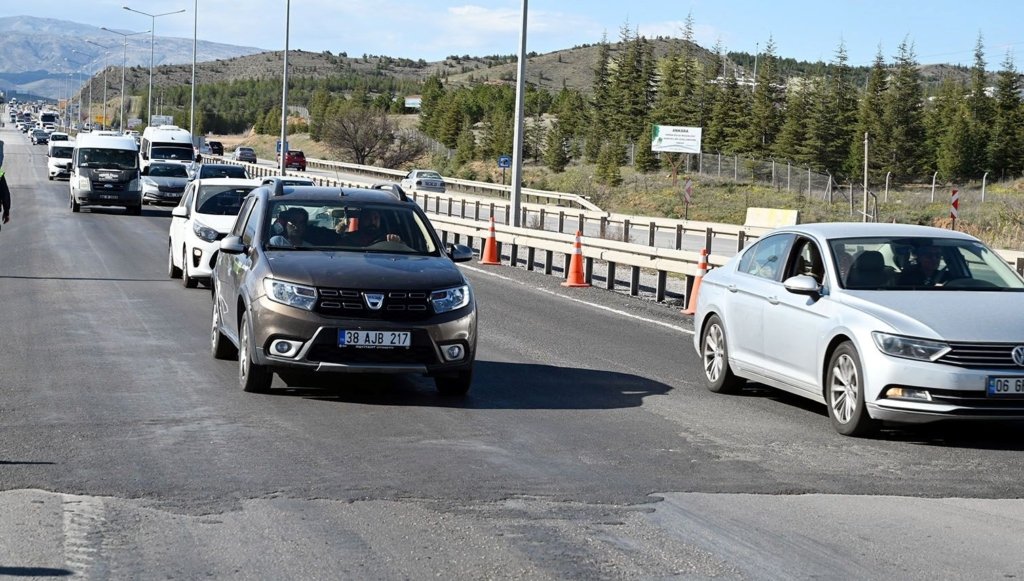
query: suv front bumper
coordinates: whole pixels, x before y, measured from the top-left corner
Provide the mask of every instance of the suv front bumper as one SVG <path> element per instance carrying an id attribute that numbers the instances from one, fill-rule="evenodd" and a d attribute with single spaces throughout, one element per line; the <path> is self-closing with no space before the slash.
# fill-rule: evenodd
<path id="1" fill-rule="evenodd" d="M 256 347 L 254 357 L 256 363 L 274 368 L 290 368 L 321 372 L 348 373 L 417 373 L 429 375 L 455 372 L 471 368 L 475 359 L 477 328 L 475 303 L 453 312 L 435 315 L 426 321 L 391 321 L 327 317 L 274 302 L 264 296 L 259 299 L 253 310 L 253 334 Z M 411 335 L 410 347 L 372 349 L 338 346 L 339 330 L 408 331 Z M 296 350 L 286 355 L 277 354 L 272 346 L 280 340 L 296 343 Z M 462 357 L 456 360 L 447 359 L 444 352 L 452 345 L 462 346 Z"/>

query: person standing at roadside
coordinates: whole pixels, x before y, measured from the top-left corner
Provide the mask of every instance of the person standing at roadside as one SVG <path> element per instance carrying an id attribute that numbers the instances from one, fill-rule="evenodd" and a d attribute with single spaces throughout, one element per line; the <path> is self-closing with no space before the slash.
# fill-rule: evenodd
<path id="1" fill-rule="evenodd" d="M 2 142 L 0 142 L 0 208 L 2 208 L 2 223 L 8 223 L 10 219 L 10 211 L 11 199 L 10 192 L 4 171 L 2 167 L 2 163 L 3 159 L 2 154 Z"/>

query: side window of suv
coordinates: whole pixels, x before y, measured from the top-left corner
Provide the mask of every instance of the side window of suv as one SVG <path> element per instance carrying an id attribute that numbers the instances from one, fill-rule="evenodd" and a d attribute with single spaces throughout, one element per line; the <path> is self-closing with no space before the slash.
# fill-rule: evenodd
<path id="1" fill-rule="evenodd" d="M 239 212 L 237 219 L 231 230 L 230 235 L 235 236 L 241 236 L 243 239 L 243 243 L 247 244 L 251 242 L 251 235 L 248 241 L 246 240 L 245 229 L 246 224 L 252 212 L 256 199 L 253 197 L 249 197 L 244 202 L 242 207 Z"/>

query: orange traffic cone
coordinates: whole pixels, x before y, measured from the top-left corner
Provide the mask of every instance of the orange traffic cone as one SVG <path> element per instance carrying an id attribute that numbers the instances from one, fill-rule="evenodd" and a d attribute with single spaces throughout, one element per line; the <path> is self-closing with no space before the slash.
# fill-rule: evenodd
<path id="1" fill-rule="evenodd" d="M 347 232 L 354 232 L 358 231 L 359 227 L 358 228 L 359 220 L 357 217 L 353 217 L 348 220 Z"/>
<path id="2" fill-rule="evenodd" d="M 500 258 L 498 254 L 494 219 L 492 215 L 490 219 L 489 234 L 484 247 L 479 264 L 484 265 L 501 265 Z"/>
<path id="3" fill-rule="evenodd" d="M 590 287 L 591 285 L 586 282 L 584 277 L 583 266 L 582 246 L 581 242 L 582 234 L 578 229 L 576 235 L 573 252 L 571 256 L 570 263 L 567 275 L 567 280 L 561 284 L 566 287 Z"/>
<path id="4" fill-rule="evenodd" d="M 694 281 L 688 300 L 688 307 L 680 312 L 683 314 L 691 315 L 695 314 L 697 303 L 698 293 L 701 285 L 702 279 L 707 272 L 707 260 L 708 252 L 706 248 L 701 250 L 700 257 L 700 261 L 698 265 L 698 273 Z"/>

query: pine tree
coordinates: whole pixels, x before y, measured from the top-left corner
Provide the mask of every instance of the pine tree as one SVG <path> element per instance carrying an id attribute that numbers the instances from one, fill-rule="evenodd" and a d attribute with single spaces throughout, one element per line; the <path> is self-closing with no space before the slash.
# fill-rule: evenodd
<path id="1" fill-rule="evenodd" d="M 654 154 L 651 148 L 652 142 L 650 138 L 641 137 L 637 142 L 635 146 L 635 153 L 634 166 L 637 172 L 648 173 L 657 170 L 660 164 L 658 159 Z M 653 129 L 653 125 L 648 125 L 648 136 Z"/>
<path id="2" fill-rule="evenodd" d="M 461 166 L 473 160 L 475 156 L 476 150 L 475 136 L 472 130 L 472 126 L 468 119 L 465 120 L 457 141 L 454 161 L 457 166 Z"/>
<path id="3" fill-rule="evenodd" d="M 421 97 L 420 116 L 420 129 L 429 135 L 436 137 L 435 131 L 435 122 L 434 115 L 435 111 L 443 101 L 446 93 L 439 77 L 435 75 L 428 78 L 424 81 Z"/>
<path id="4" fill-rule="evenodd" d="M 943 80 L 925 116 L 926 126 L 926 155 L 928 159 L 938 160 L 948 133 L 952 126 L 952 122 L 964 104 L 964 93 L 963 88 L 959 82 L 950 78 Z"/>
<path id="5" fill-rule="evenodd" d="M 725 75 L 725 81 L 713 106 L 710 122 L 703 136 L 706 150 L 727 153 L 739 153 L 743 151 L 744 140 L 749 120 L 749 93 L 738 84 L 734 69 L 729 69 Z"/>
<path id="6" fill-rule="evenodd" d="M 844 170 L 851 140 L 855 138 L 857 118 L 857 93 L 853 80 L 844 43 L 840 42 L 825 82 L 817 87 L 813 93 L 809 112 L 808 129 L 810 146 L 815 149 L 810 162 L 814 167 L 836 175 L 852 175 Z"/>
<path id="7" fill-rule="evenodd" d="M 598 46 L 598 53 L 597 62 L 594 69 L 593 92 L 592 104 L 584 149 L 584 154 L 589 164 L 597 161 L 602 148 L 609 124 L 608 114 L 614 107 L 612 100 L 609 68 L 610 64 L 610 47 L 605 36 Z"/>
<path id="8" fill-rule="evenodd" d="M 560 121 L 555 121 L 547 135 L 544 157 L 545 165 L 552 171 L 556 173 L 562 173 L 570 161 L 569 154 L 569 138 Z"/>
<path id="9" fill-rule="evenodd" d="M 770 36 L 758 70 L 753 93 L 750 119 L 743 145 L 743 150 L 762 157 L 767 157 L 777 136 L 781 123 L 779 111 L 782 109 L 785 98 L 785 89 L 782 87 L 778 69 L 774 42 Z"/>
<path id="10" fill-rule="evenodd" d="M 968 106 L 961 102 L 957 106 L 952 118 L 948 119 L 949 128 L 941 140 L 937 161 L 938 170 L 943 179 L 961 183 L 965 180 L 970 178 L 973 171 L 974 145 L 972 141 L 971 114 Z"/>
<path id="11" fill-rule="evenodd" d="M 865 133 L 868 134 L 870 146 L 868 165 L 870 182 L 877 183 L 885 178 L 885 170 L 882 169 L 888 140 L 888 131 L 883 119 L 885 112 L 885 98 L 888 88 L 888 71 L 880 48 L 870 71 L 865 90 L 860 101 L 856 131 L 851 142 L 846 175 L 861 176 L 864 164 L 864 153 L 863 140 Z"/>
<path id="12" fill-rule="evenodd" d="M 971 72 L 971 87 L 967 99 L 973 136 L 973 140 L 976 145 L 970 153 L 971 164 L 973 168 L 972 177 L 980 177 L 984 171 L 991 169 L 988 151 L 984 146 L 989 140 L 989 135 L 994 119 L 993 99 L 987 94 L 987 76 L 983 45 L 983 37 L 979 32 L 974 53 L 974 65 Z"/>
<path id="13" fill-rule="evenodd" d="M 888 130 L 887 140 L 883 145 L 884 162 L 883 169 L 892 172 L 893 179 L 898 183 L 908 181 L 922 176 L 930 164 L 925 160 L 924 151 L 925 131 L 923 117 L 924 96 L 913 46 L 905 40 L 898 47 L 892 80 L 885 95 L 883 121 Z"/>
<path id="14" fill-rule="evenodd" d="M 619 186 L 622 182 L 620 167 L 621 160 L 624 155 L 624 145 L 621 136 L 615 136 L 614 138 L 606 142 L 601 149 L 598 159 L 596 171 L 597 182 L 609 186 Z"/>
<path id="15" fill-rule="evenodd" d="M 1023 117 L 1022 112 L 1021 83 L 1013 61 L 1012 54 L 1008 52 L 998 75 L 994 101 L 994 121 L 988 145 L 988 155 L 994 171 L 999 172 L 1000 177 L 1019 175 L 1024 165 L 1024 140 L 1021 131 Z"/>
<path id="16" fill-rule="evenodd" d="M 330 96 L 326 89 L 320 88 L 314 92 L 311 98 L 309 107 L 310 115 L 310 136 L 313 141 L 320 141 L 326 114 L 330 101 Z"/>
<path id="17" fill-rule="evenodd" d="M 773 147 L 773 152 L 776 157 L 803 165 L 813 162 L 804 148 L 808 140 L 809 131 L 808 124 L 808 113 L 810 106 L 811 87 L 802 87 L 798 89 L 789 89 L 783 123 Z"/>

